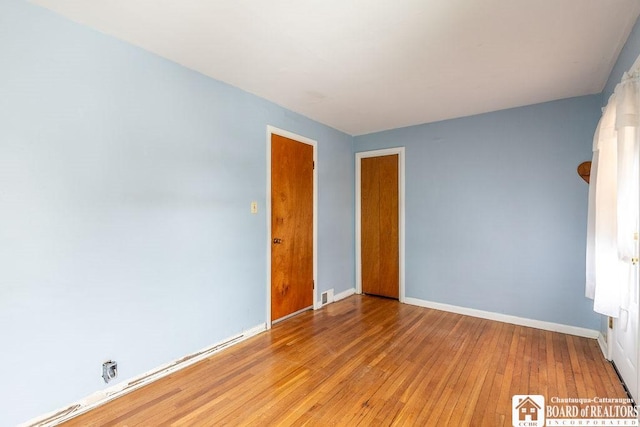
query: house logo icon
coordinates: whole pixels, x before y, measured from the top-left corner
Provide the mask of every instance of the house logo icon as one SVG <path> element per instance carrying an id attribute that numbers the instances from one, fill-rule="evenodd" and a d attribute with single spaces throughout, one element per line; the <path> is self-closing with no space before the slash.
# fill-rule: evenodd
<path id="1" fill-rule="evenodd" d="M 545 398 L 541 395 L 514 395 L 512 399 L 512 425 L 515 427 L 544 427 L 545 423 Z"/>

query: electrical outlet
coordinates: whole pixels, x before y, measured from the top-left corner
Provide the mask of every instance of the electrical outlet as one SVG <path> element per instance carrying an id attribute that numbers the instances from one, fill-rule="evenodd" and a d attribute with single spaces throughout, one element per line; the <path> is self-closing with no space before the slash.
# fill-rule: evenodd
<path id="1" fill-rule="evenodd" d="M 107 383 L 109 382 L 113 379 L 117 377 L 117 363 L 118 362 L 109 360 L 109 361 L 103 363 L 102 368 L 103 366 L 103 372 L 102 376 L 106 384 Z"/>

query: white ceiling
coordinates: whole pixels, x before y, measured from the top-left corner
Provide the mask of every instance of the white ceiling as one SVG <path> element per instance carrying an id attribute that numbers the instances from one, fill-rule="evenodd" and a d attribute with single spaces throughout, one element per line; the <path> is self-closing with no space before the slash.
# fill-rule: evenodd
<path id="1" fill-rule="evenodd" d="M 383 130 L 600 92 L 627 37 L 640 12 L 640 0 L 182 0 L 31 0 L 69 18 L 136 45 L 204 74 L 225 82 L 352 135 L 358 135 Z"/>

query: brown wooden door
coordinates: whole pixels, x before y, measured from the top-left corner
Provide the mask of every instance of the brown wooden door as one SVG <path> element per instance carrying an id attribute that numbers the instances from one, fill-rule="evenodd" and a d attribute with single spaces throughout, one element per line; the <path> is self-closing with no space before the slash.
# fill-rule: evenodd
<path id="1" fill-rule="evenodd" d="M 276 320 L 313 305 L 313 146 L 272 133 L 271 142 L 271 227 L 272 232 L 271 253 L 271 320 Z"/>
<path id="2" fill-rule="evenodd" d="M 365 158 L 361 158 L 361 247 L 362 293 L 370 294 L 399 299 L 399 226 L 398 193 L 398 154 L 385 156 Z"/>

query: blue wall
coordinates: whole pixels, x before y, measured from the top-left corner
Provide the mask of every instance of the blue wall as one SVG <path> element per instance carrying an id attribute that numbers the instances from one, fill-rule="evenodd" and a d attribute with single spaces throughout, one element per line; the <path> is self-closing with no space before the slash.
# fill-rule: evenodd
<path id="1" fill-rule="evenodd" d="M 266 303 L 266 125 L 272 125 L 318 140 L 319 194 L 318 291 L 334 288 L 338 293 L 354 286 L 354 231 L 352 138 L 252 95 L 216 81 L 19 0 L 0 0 L 0 165 L 0 366 L 5 367 L 0 384 L 0 425 L 12 425 L 66 405 L 105 387 L 101 377 L 101 362 L 112 357 L 120 363 L 119 379 L 127 379 L 265 322 Z M 259 201 L 259 215 L 250 214 L 250 201 Z"/>
<path id="2" fill-rule="evenodd" d="M 388 131 L 354 138 L 355 152 L 398 146 L 406 146 L 406 296 L 431 301 L 564 324 L 597 329 L 600 321 L 591 308 L 591 301 L 584 297 L 586 223 L 588 187 L 576 172 L 576 165 L 591 158 L 592 138 L 600 111 L 600 96 L 594 95 Z"/>

